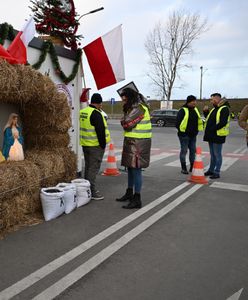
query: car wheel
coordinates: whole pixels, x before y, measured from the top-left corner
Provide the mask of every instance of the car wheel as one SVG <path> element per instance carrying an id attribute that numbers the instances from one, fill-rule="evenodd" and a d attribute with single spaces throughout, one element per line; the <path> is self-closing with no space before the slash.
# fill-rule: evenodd
<path id="1" fill-rule="evenodd" d="M 160 127 L 166 126 L 165 125 L 165 121 L 161 119 L 160 118 L 157 122 L 157 126 Z"/>

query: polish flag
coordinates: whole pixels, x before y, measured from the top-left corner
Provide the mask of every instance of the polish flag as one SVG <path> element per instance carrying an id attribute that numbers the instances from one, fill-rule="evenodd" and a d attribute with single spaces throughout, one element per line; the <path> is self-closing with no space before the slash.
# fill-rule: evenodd
<path id="1" fill-rule="evenodd" d="M 24 26 L 23 30 L 19 32 L 13 41 L 10 45 L 7 50 L 10 55 L 15 59 L 17 60 L 17 63 L 22 64 L 26 64 L 27 60 L 27 49 L 26 49 L 29 43 L 33 38 L 35 34 L 35 24 L 33 18 L 34 17 L 31 17 Z"/>
<path id="2" fill-rule="evenodd" d="M 122 32 L 121 25 L 120 25 L 84 47 L 83 49 L 86 55 L 90 68 L 95 80 L 98 90 L 103 88 L 114 84 L 125 79 L 124 64 L 123 50 L 122 39 Z"/>
<path id="3" fill-rule="evenodd" d="M 7 60 L 10 64 L 16 64 L 18 63 L 16 59 L 11 56 L 4 47 L 0 44 L 0 58 Z"/>

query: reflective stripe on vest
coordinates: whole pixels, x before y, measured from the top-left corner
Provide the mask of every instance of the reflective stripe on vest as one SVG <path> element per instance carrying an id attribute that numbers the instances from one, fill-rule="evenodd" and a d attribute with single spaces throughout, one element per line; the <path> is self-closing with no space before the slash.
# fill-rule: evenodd
<path id="1" fill-rule="evenodd" d="M 185 113 L 184 117 L 181 123 L 179 128 L 181 132 L 185 132 L 187 127 L 189 116 L 189 109 L 185 107 L 183 107 L 183 109 Z M 203 131 L 203 124 L 200 113 L 199 112 L 197 108 L 195 107 L 194 109 L 198 117 L 198 131 Z"/>
<path id="2" fill-rule="evenodd" d="M 229 135 L 230 118 L 230 113 L 228 119 L 226 126 L 225 126 L 222 128 L 218 130 L 217 131 L 217 136 L 225 136 Z M 220 115 L 221 111 L 224 107 L 228 107 L 225 105 L 224 105 L 219 108 L 218 109 L 216 115 L 216 125 L 219 124 L 220 120 Z M 214 110 L 216 108 L 213 108 L 208 115 L 206 119 L 206 125 L 207 127 L 207 123 L 209 118 L 211 114 Z"/>
<path id="3" fill-rule="evenodd" d="M 144 109 L 145 110 L 144 117 L 131 131 L 124 131 L 124 136 L 127 137 L 135 138 L 139 139 L 146 138 L 151 138 L 152 136 L 152 126 L 151 124 L 149 111 L 147 107 L 141 104 L 140 104 Z"/>
<path id="4" fill-rule="evenodd" d="M 79 111 L 81 112 L 80 113 L 80 145 L 83 146 L 99 146 L 99 143 L 95 129 L 95 127 L 91 125 L 90 121 L 90 117 L 93 111 L 95 110 L 99 112 L 98 110 L 89 106 Z M 105 119 L 102 114 L 101 114 L 105 128 L 106 142 L 106 143 L 110 142 L 110 133 L 107 127 L 107 123 Z"/>

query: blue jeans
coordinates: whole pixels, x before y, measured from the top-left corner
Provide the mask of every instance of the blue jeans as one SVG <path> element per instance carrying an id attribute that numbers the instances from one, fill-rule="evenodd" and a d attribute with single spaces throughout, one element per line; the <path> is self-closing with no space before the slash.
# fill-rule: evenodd
<path id="1" fill-rule="evenodd" d="M 141 192 L 142 182 L 142 173 L 141 168 L 128 168 L 128 188 L 133 188 L 134 186 L 135 190 L 134 188 L 135 193 L 139 193 Z"/>
<path id="2" fill-rule="evenodd" d="M 192 137 L 186 136 L 180 136 L 179 134 L 179 139 L 181 147 L 180 154 L 180 160 L 181 164 L 186 164 L 186 157 L 187 151 L 189 148 L 189 158 L 190 164 L 193 164 L 195 159 L 196 147 L 196 136 Z"/>
<path id="3" fill-rule="evenodd" d="M 223 144 L 218 144 L 209 142 L 210 156 L 211 156 L 210 163 L 209 171 L 211 172 L 219 175 L 222 163 L 222 148 Z"/>

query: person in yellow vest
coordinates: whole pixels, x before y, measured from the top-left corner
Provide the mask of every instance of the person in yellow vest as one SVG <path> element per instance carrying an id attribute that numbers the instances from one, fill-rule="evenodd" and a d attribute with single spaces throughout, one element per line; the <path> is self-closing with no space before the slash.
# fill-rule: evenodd
<path id="1" fill-rule="evenodd" d="M 180 143 L 180 156 L 179 154 L 181 165 L 181 174 L 187 174 L 189 173 L 187 169 L 186 162 L 186 155 L 189 148 L 189 155 L 190 167 L 189 171 L 192 172 L 194 162 L 195 158 L 196 148 L 196 138 L 199 131 L 203 131 L 203 122 L 200 114 L 196 106 L 196 97 L 190 94 L 187 98 L 186 102 L 183 106 L 179 111 L 177 115 L 176 127 L 178 130 L 178 135 Z"/>
<path id="2" fill-rule="evenodd" d="M 246 137 L 247 145 L 248 148 L 248 105 L 247 105 L 242 109 L 238 122 L 240 127 L 247 131 Z"/>
<path id="3" fill-rule="evenodd" d="M 107 123 L 101 112 L 102 98 L 100 94 L 96 93 L 91 96 L 91 104 L 87 107 L 81 110 L 80 111 L 80 144 L 83 149 L 85 163 L 84 178 L 90 181 L 91 186 L 92 200 L 103 200 L 104 198 L 96 188 L 96 176 L 100 169 L 101 164 L 103 157 L 106 145 L 110 140 L 110 134 L 107 125 Z"/>
<path id="4" fill-rule="evenodd" d="M 211 101 L 213 105 L 212 109 L 209 113 L 205 123 L 204 141 L 206 141 L 209 143 L 210 157 L 210 162 L 209 169 L 205 172 L 205 176 L 210 176 L 211 179 L 215 179 L 220 178 L 220 173 L 222 162 L 222 151 L 223 145 L 226 141 L 226 137 L 229 133 L 230 113 L 229 108 L 230 106 L 228 102 L 222 99 L 220 93 L 213 93 L 211 96 Z"/>
<path id="5" fill-rule="evenodd" d="M 121 122 L 124 132 L 124 138 L 121 165 L 128 168 L 128 182 L 126 192 L 121 198 L 117 198 L 116 201 L 130 201 L 127 205 L 121 207 L 128 209 L 141 208 L 142 206 L 141 198 L 142 178 L 142 168 L 148 168 L 150 161 L 151 141 L 152 133 L 152 129 L 148 107 L 142 95 L 136 91 L 130 88 L 124 88 L 120 94 L 123 104 L 123 109 L 124 115 Z"/>

